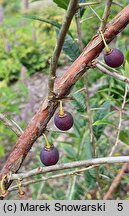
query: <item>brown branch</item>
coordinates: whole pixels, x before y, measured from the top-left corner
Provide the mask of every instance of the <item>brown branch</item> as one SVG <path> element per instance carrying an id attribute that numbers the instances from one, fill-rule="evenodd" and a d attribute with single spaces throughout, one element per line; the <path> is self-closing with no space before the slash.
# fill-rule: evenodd
<path id="1" fill-rule="evenodd" d="M 50 100 L 52 97 L 53 99 L 54 91 L 54 84 L 56 77 L 56 70 L 58 61 L 62 48 L 62 47 L 64 43 L 65 37 L 67 33 L 73 17 L 76 11 L 78 1 L 76 0 L 71 0 L 68 7 L 64 20 L 64 21 L 60 30 L 59 36 L 57 42 L 57 43 L 54 50 L 52 59 L 51 60 L 51 69 L 49 77 L 48 85 L 49 89 L 48 90 Z"/>
<path id="2" fill-rule="evenodd" d="M 6 127 L 10 128 L 19 138 L 23 132 L 19 125 L 17 125 L 17 123 L 12 120 L 9 120 L 4 114 L 0 114 L 0 121 L 2 121 Z"/>
<path id="3" fill-rule="evenodd" d="M 112 194 L 119 184 L 125 172 L 128 167 L 129 163 L 125 163 L 122 167 L 121 171 L 120 171 L 116 177 L 114 179 L 108 191 L 104 196 L 103 199 L 106 200 L 111 199 L 112 198 Z"/>
<path id="4" fill-rule="evenodd" d="M 53 101 L 50 107 L 50 105 L 47 100 L 46 100 L 35 116 L 33 118 L 29 124 L 24 132 L 18 140 L 7 160 L 2 170 L 1 169 L 0 179 L 6 174 L 8 174 L 11 170 L 14 174 L 18 171 L 21 166 L 24 159 L 31 148 L 33 144 L 45 129 L 48 123 L 55 111 L 57 107 L 58 103 L 57 101 Z M 72 87 L 76 82 L 83 74 L 86 68 L 91 61 L 98 56 L 104 47 L 104 46 L 103 42 L 101 38 L 97 33 L 92 39 L 82 53 L 61 78 L 56 81 L 55 86 L 55 92 L 59 97 L 63 97 L 69 94 L 70 91 Z M 107 24 L 104 35 L 105 39 L 108 43 L 113 40 L 115 36 L 123 30 L 129 22 L 129 5 L 128 5 L 108 24 Z M 6 185 L 6 188 L 8 188 L 11 182 L 8 182 L 10 183 Z"/>

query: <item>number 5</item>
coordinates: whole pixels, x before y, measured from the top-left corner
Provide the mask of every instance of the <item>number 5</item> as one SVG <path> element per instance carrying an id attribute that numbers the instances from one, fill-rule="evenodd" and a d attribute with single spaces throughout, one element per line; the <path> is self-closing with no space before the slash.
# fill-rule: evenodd
<path id="1" fill-rule="evenodd" d="M 123 203 L 118 203 L 117 211 L 118 209 L 118 211 L 122 211 L 123 209 Z"/>

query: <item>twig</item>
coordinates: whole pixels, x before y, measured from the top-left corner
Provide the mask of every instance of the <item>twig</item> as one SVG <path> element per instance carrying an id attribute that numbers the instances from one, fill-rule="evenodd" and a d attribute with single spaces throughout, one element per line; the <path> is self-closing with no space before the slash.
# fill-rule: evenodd
<path id="1" fill-rule="evenodd" d="M 88 74 L 87 72 L 84 76 L 85 85 L 85 89 L 86 105 L 87 111 L 88 121 L 88 125 L 90 137 L 90 141 L 92 146 L 93 152 L 93 156 L 95 159 L 96 155 L 96 143 L 93 130 L 92 123 L 92 113 L 90 105 L 89 91 L 88 84 Z M 100 193 L 99 175 L 99 170 L 97 166 L 96 168 L 96 180 L 99 190 Z"/>
<path id="2" fill-rule="evenodd" d="M 120 182 L 129 164 L 127 163 L 125 163 L 122 167 L 121 171 L 120 171 L 116 177 L 114 179 L 107 193 L 104 195 L 103 200 L 107 200 L 112 198 L 112 194 L 113 192 L 116 188 Z"/>
<path id="3" fill-rule="evenodd" d="M 99 64 L 105 67 L 105 68 L 112 72 L 120 73 L 119 72 L 117 69 L 109 67 L 109 66 L 102 61 L 97 60 L 98 63 L 101 63 Z"/>
<path id="4" fill-rule="evenodd" d="M 71 180 L 71 185 L 70 190 L 68 196 L 68 200 L 70 200 L 74 199 L 73 196 L 76 183 L 77 177 L 75 174 Z"/>
<path id="5" fill-rule="evenodd" d="M 83 22 L 93 18 L 93 16 L 89 16 L 91 17 L 82 18 L 84 19 L 80 20 L 80 23 L 84 23 Z"/>
<path id="6" fill-rule="evenodd" d="M 64 20 L 64 21 L 60 30 L 60 31 L 56 46 L 55 47 L 51 61 L 51 69 L 49 77 L 48 86 L 49 99 L 52 99 L 54 94 L 54 84 L 56 77 L 56 70 L 58 61 L 62 48 L 62 47 L 64 43 L 65 37 L 67 33 L 73 17 L 76 11 L 77 6 L 77 2 L 79 1 L 75 0 L 71 0 L 68 7 Z"/>
<path id="7" fill-rule="evenodd" d="M 89 167 L 77 170 L 70 172 L 58 174 L 47 177 L 43 177 L 38 179 L 32 180 L 25 182 L 22 183 L 21 181 L 21 187 L 25 186 L 24 187 L 29 185 L 32 184 L 40 182 L 49 180 L 59 178 L 63 178 L 69 176 L 75 175 L 79 175 L 79 174 L 88 170 L 94 168 L 94 166 L 91 166 Z M 15 186 L 10 187 L 8 191 L 18 190 L 16 189 L 18 189 L 17 185 L 13 185 Z"/>
<path id="8" fill-rule="evenodd" d="M 92 123 L 92 114 L 90 106 L 89 92 L 88 85 L 88 75 L 89 74 L 85 73 L 84 78 L 85 86 L 84 90 L 85 90 L 86 99 L 86 103 L 88 118 L 88 124 L 90 137 L 90 141 L 93 147 L 93 157 L 95 157 L 95 152 L 96 146 L 93 132 Z M 83 49 L 82 37 L 81 28 L 80 21 L 79 10 L 78 13 L 75 14 L 76 20 L 76 24 L 77 28 L 78 38 L 80 50 L 82 53 Z"/>
<path id="9" fill-rule="evenodd" d="M 97 17 L 100 21 L 102 20 L 98 14 L 96 12 L 90 5 L 89 7 L 92 11 Z"/>
<path id="10" fill-rule="evenodd" d="M 126 83 L 125 87 L 125 91 L 123 99 L 123 102 L 120 110 L 119 111 L 119 120 L 118 129 L 116 130 L 118 130 L 116 139 L 115 143 L 112 148 L 110 153 L 109 156 L 112 156 L 118 144 L 119 140 L 120 131 L 122 122 L 122 113 L 126 103 L 126 99 L 128 91 L 128 87 Z"/>
<path id="11" fill-rule="evenodd" d="M 26 178 L 40 174 L 56 171 L 67 169 L 69 169 L 81 167 L 88 167 L 94 165 L 107 164 L 118 163 L 122 163 L 129 162 L 129 156 L 119 156 L 115 157 L 111 157 L 97 158 L 80 161 L 77 161 L 64 164 L 59 164 L 47 167 L 39 167 L 30 171 L 29 171 L 25 173 L 12 174 L 8 175 L 8 179 L 11 180 L 21 179 L 21 180 Z"/>
<path id="12" fill-rule="evenodd" d="M 95 65 L 100 71 L 109 75 L 115 78 L 116 79 L 117 79 L 129 84 L 129 78 L 126 77 L 115 72 L 111 71 L 110 71 L 98 63 L 95 63 Z"/>
<path id="13" fill-rule="evenodd" d="M 87 6 L 96 5 L 101 3 L 101 1 L 97 1 L 99 2 L 93 2 L 83 3 L 79 3 L 79 7 L 83 7 Z"/>
<path id="14" fill-rule="evenodd" d="M 81 29 L 80 18 L 80 11 L 76 11 L 78 12 L 75 14 L 76 25 L 77 29 L 78 41 L 80 51 L 82 52 L 83 50 L 82 35 Z"/>
<path id="15" fill-rule="evenodd" d="M 11 120 L 8 119 L 4 114 L 0 114 L 0 119 L 4 124 L 5 126 L 9 128 L 19 137 L 20 137 L 23 132 L 23 131 L 20 127 L 15 121 Z"/>
<path id="16" fill-rule="evenodd" d="M 108 18 L 108 17 L 110 13 L 111 3 L 112 5 L 112 0 L 106 0 L 105 7 L 102 19 L 101 21 L 99 30 L 103 31 L 105 28 Z"/>
<path id="17" fill-rule="evenodd" d="M 54 101 L 51 104 L 51 106 L 49 106 L 48 102 L 47 98 L 42 105 L 39 110 L 32 119 L 24 132 L 18 140 L 3 167 L 0 174 L 0 180 L 2 179 L 4 175 L 9 174 L 9 172 L 17 173 L 20 168 L 26 156 L 33 145 L 34 143 L 43 132 L 46 128 L 47 125 L 54 113 L 57 107 L 58 103 Z M 59 97 L 63 97 L 68 95 L 70 93 L 71 89 L 78 80 L 84 73 L 86 68 L 88 67 L 88 63 L 92 62 L 94 58 L 99 55 L 102 50 L 104 46 L 103 42 L 99 35 L 95 35 L 88 44 L 87 46 L 83 51 L 83 52 L 78 58 L 70 67 L 61 78 L 59 78 L 55 84 L 55 88 L 54 89 L 56 93 Z M 129 5 L 128 5 L 114 17 L 112 21 L 107 24 L 106 29 L 107 29 L 104 34 L 105 37 L 107 42 L 110 43 L 118 33 L 119 33 L 126 27 L 129 22 Z M 6 182 L 6 190 L 10 186 L 11 182 Z M 0 199 L 3 199 L 3 196 L 0 196 Z"/>
<path id="18" fill-rule="evenodd" d="M 89 91 L 88 84 L 88 73 L 86 73 L 84 74 L 84 78 L 85 88 L 84 86 L 86 101 L 87 114 L 88 118 L 88 125 L 90 138 L 90 142 L 92 146 L 93 150 L 93 157 L 97 156 L 96 155 L 96 144 L 94 135 L 92 125 L 92 113 L 90 105 Z M 80 18 L 80 14 L 78 10 L 78 13 L 75 14 L 76 20 L 77 31 L 78 35 L 79 46 L 81 53 L 83 50 L 82 35 L 81 29 Z M 99 175 L 98 168 L 96 168 L 97 178 L 97 182 L 99 186 Z M 76 178 L 74 178 L 74 181 L 76 181 Z"/>
<path id="19" fill-rule="evenodd" d="M 90 106 L 89 92 L 88 87 L 88 78 L 86 73 L 85 76 L 85 90 L 86 102 L 87 112 L 88 120 L 88 124 L 90 136 L 90 141 L 92 145 L 93 149 L 93 157 L 97 156 L 96 155 L 96 144 L 94 135 L 93 131 L 92 122 L 92 112 Z"/>
<path id="20" fill-rule="evenodd" d="M 117 2 L 118 1 L 113 1 L 112 3 L 122 8 L 123 8 L 123 5 Z"/>

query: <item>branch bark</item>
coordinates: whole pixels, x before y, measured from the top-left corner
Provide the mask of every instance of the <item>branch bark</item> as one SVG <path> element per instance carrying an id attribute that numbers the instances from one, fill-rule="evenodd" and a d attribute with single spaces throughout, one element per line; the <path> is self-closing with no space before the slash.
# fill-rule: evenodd
<path id="1" fill-rule="evenodd" d="M 19 169 L 21 167 L 22 163 L 33 144 L 46 128 L 47 124 L 53 115 L 57 107 L 58 103 L 57 101 L 52 101 L 50 106 L 48 100 L 47 98 L 39 110 L 33 118 L 22 135 L 21 135 L 8 158 L 2 170 L 1 169 L 0 180 L 6 174 L 8 174 L 11 170 L 11 172 L 16 173 Z M 98 56 L 104 47 L 104 46 L 103 42 L 101 38 L 97 33 L 91 40 L 86 47 L 82 53 L 61 78 L 56 81 L 54 90 L 58 97 L 62 97 L 67 95 L 69 94 L 72 87 L 80 77 L 84 74 L 85 70 L 88 66 L 91 61 Z M 109 43 L 113 40 L 115 36 L 121 32 L 126 26 L 129 22 L 129 5 L 127 5 L 110 23 L 106 25 L 104 36 L 107 43 Z M 8 188 L 11 182 L 10 181 L 7 185 L 6 183 L 6 188 Z"/>

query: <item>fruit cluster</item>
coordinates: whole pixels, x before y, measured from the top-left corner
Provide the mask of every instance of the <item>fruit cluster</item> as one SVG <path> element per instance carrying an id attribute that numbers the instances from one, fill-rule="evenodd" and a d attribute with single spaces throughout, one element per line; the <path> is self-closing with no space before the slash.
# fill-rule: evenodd
<path id="1" fill-rule="evenodd" d="M 53 145 L 49 144 L 49 143 L 45 134 L 44 135 L 45 141 L 46 143 L 44 147 L 42 149 L 40 153 L 40 159 L 42 163 L 46 166 L 49 166 L 54 165 L 58 162 L 59 158 L 59 152 L 57 148 Z M 72 115 L 68 112 L 63 110 L 62 103 L 62 101 L 60 101 L 60 105 L 59 112 L 55 114 L 54 118 L 54 122 L 57 128 L 63 131 L 66 131 L 70 129 L 73 125 L 73 119 Z"/>
<path id="2" fill-rule="evenodd" d="M 122 52 L 118 49 L 113 49 L 109 48 L 106 42 L 103 34 L 102 31 L 100 31 L 103 41 L 105 45 L 105 49 L 104 58 L 106 64 L 111 67 L 114 68 L 118 67 L 122 65 L 124 61 L 124 56 Z M 59 152 L 57 148 L 53 145 L 50 145 L 44 133 L 44 135 L 46 143 L 44 147 L 42 149 L 40 155 L 40 159 L 42 163 L 46 166 L 49 166 L 54 165 L 58 162 L 59 158 Z M 60 130 L 65 131 L 69 130 L 73 125 L 73 118 L 71 114 L 71 113 L 68 112 L 63 110 L 62 103 L 62 101 L 60 101 L 60 105 L 59 112 L 55 114 L 54 119 L 54 123 L 56 127 Z"/>

